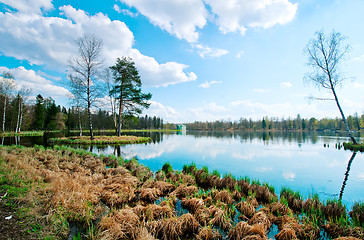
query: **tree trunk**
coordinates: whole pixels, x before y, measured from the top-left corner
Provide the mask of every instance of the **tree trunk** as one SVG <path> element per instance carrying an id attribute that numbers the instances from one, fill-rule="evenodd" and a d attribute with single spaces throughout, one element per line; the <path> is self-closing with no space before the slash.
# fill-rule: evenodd
<path id="1" fill-rule="evenodd" d="M 92 140 L 94 139 L 92 125 L 91 110 L 91 106 L 90 89 L 91 81 L 90 77 L 88 77 L 87 86 L 87 97 L 88 113 L 88 117 L 90 133 L 90 139 Z M 90 68 L 88 71 L 88 76 L 90 76 Z"/>
<path id="2" fill-rule="evenodd" d="M 350 138 L 354 144 L 357 144 L 357 142 L 355 138 L 353 136 L 350 130 L 348 125 L 343 111 L 342 110 L 340 105 L 334 88 L 332 84 L 331 85 L 331 89 L 333 93 L 337 106 L 338 107 L 342 117 L 342 119 L 345 125 L 346 129 L 347 132 Z"/>
<path id="3" fill-rule="evenodd" d="M 4 105 L 3 120 L 2 127 L 2 131 L 5 132 L 5 125 L 6 111 L 6 107 L 7 99 L 5 95 L 4 96 Z"/>
<path id="4" fill-rule="evenodd" d="M 78 106 L 77 110 L 78 108 L 78 117 L 79 123 L 80 137 L 82 136 L 82 127 L 81 120 L 81 116 L 80 111 Z"/>
<path id="5" fill-rule="evenodd" d="M 121 123 L 122 109 L 122 100 L 120 96 L 119 107 L 119 116 L 118 131 L 118 135 L 120 138 L 121 134 Z"/>
<path id="6" fill-rule="evenodd" d="M 92 124 L 91 113 L 90 109 L 91 107 L 89 102 L 88 104 L 88 117 L 90 132 L 90 139 L 92 140 L 94 139 L 93 134 Z"/>
<path id="7" fill-rule="evenodd" d="M 19 97 L 18 102 L 18 112 L 17 121 L 16 128 L 15 132 L 18 133 L 19 126 L 20 120 L 21 106 L 21 100 Z"/>
<path id="8" fill-rule="evenodd" d="M 20 133 L 22 124 L 23 110 L 23 105 L 21 108 L 20 119 L 19 126 L 19 130 L 18 130 Z"/>

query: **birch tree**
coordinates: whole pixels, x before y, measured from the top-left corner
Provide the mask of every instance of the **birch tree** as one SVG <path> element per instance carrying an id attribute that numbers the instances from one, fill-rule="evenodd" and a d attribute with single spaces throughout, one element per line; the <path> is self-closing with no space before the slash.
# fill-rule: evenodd
<path id="1" fill-rule="evenodd" d="M 7 100 L 9 99 L 13 92 L 15 88 L 15 84 L 14 77 L 11 73 L 7 72 L 3 72 L 0 79 L 0 94 L 4 99 L 3 113 L 2 130 L 4 133 L 5 129 L 6 114 Z"/>
<path id="2" fill-rule="evenodd" d="M 18 109 L 17 122 L 15 132 L 17 133 L 21 131 L 22 121 L 23 120 L 24 106 L 29 97 L 31 93 L 31 91 L 28 87 L 24 86 L 18 91 L 17 95 L 18 105 Z"/>
<path id="3" fill-rule="evenodd" d="M 336 87 L 341 85 L 345 79 L 343 75 L 340 71 L 340 65 L 349 52 L 350 46 L 344 42 L 347 39 L 338 32 L 333 31 L 327 37 L 322 30 L 315 33 L 315 38 L 311 39 L 306 47 L 305 52 L 308 57 L 308 61 L 307 64 L 312 67 L 312 72 L 306 74 L 305 79 L 320 88 L 326 89 L 332 93 L 335 101 L 340 113 L 349 137 L 354 144 L 358 144 L 356 140 L 353 136 L 350 130 L 336 92 Z"/>
<path id="4" fill-rule="evenodd" d="M 80 99 L 84 104 L 87 110 L 89 130 L 90 130 L 90 137 L 93 141 L 93 134 L 91 114 L 91 108 L 94 104 L 97 98 L 100 97 L 100 89 L 97 82 L 96 77 L 98 76 L 100 68 L 102 67 L 102 61 L 100 60 L 102 47 L 103 43 L 102 40 L 91 34 L 85 34 L 80 38 L 76 40 L 79 56 L 71 59 L 69 62 L 69 66 L 70 70 L 69 79 L 71 83 L 71 87 L 74 91 L 72 92 L 78 91 Z"/>

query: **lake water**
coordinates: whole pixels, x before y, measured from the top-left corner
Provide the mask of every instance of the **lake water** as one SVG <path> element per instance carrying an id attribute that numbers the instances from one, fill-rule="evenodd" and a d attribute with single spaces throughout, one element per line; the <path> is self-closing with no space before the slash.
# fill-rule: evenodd
<path id="1" fill-rule="evenodd" d="M 154 171 L 161 169 L 165 162 L 170 162 L 175 170 L 182 170 L 184 164 L 194 163 L 200 168 L 206 165 L 210 171 L 217 169 L 222 175 L 230 173 L 237 177 L 247 176 L 251 179 L 257 179 L 261 182 L 267 182 L 274 186 L 278 195 L 282 186 L 286 186 L 298 191 L 306 197 L 313 193 L 318 193 L 321 199 L 338 198 L 341 192 L 343 201 L 349 208 L 355 201 L 364 200 L 364 154 L 358 153 L 352 158 L 353 152 L 336 149 L 335 145 L 349 140 L 348 138 L 334 133 L 307 133 L 231 132 L 199 132 L 187 131 L 187 134 L 158 132 L 150 133 L 129 133 L 127 134 L 150 136 L 154 139 L 151 143 L 116 146 L 86 147 L 94 153 L 107 155 L 111 154 L 120 155 L 127 159 L 137 157 L 140 163 L 144 164 Z M 24 145 L 43 144 L 49 136 L 45 135 L 44 137 L 22 137 L 18 143 Z M 14 144 L 14 138 L 9 138 L 3 141 L 7 144 Z M 346 178 L 345 184 L 343 189 L 343 183 Z"/>

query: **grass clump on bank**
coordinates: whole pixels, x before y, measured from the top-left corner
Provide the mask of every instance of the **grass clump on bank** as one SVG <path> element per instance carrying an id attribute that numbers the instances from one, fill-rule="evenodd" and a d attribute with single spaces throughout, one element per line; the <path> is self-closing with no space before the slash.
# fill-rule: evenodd
<path id="1" fill-rule="evenodd" d="M 53 144 L 72 144 L 93 145 L 100 145 L 119 144 L 125 144 L 144 143 L 151 142 L 151 138 L 149 137 L 124 136 L 94 136 L 94 140 L 90 140 L 90 136 L 84 136 L 80 137 L 71 137 L 53 138 L 49 139 L 49 142 Z"/>
<path id="2" fill-rule="evenodd" d="M 10 192 L 11 186 L 16 186 L 21 194 L 9 194 L 7 201 L 22 202 L 29 202 L 29 211 L 24 214 L 32 215 L 39 222 L 38 238 L 59 239 L 73 238 L 84 239 L 222 239 L 226 236 L 230 239 L 267 239 L 273 225 L 278 227 L 275 239 L 316 239 L 320 237 L 320 231 L 324 231 L 331 237 L 352 237 L 356 239 L 364 238 L 362 225 L 363 213 L 363 203 L 354 205 L 350 218 L 339 201 L 327 201 L 323 203 L 315 197 L 304 200 L 300 194 L 287 188 L 282 188 L 280 201 L 270 184 L 264 184 L 244 178 L 238 179 L 227 173 L 223 177 L 216 171 L 211 172 L 205 167 L 199 170 L 195 164 L 185 165 L 182 171 L 174 171 L 170 163 L 166 163 L 161 170 L 156 173 L 154 178 L 150 169 L 138 163 L 136 159 L 126 160 L 109 156 L 97 156 L 84 151 L 55 146 L 52 150 L 37 146 L 33 148 L 0 147 L 1 188 Z"/>
<path id="3" fill-rule="evenodd" d="M 344 141 L 343 146 L 345 150 L 357 151 L 364 152 L 364 146 L 363 142 L 362 144 L 354 144 L 350 142 L 345 143 Z"/>
<path id="4" fill-rule="evenodd" d="M 44 131 L 27 131 L 23 132 L 17 132 L 19 133 L 13 132 L 4 132 L 0 133 L 0 137 L 4 137 L 21 136 L 42 136 L 44 135 Z"/>

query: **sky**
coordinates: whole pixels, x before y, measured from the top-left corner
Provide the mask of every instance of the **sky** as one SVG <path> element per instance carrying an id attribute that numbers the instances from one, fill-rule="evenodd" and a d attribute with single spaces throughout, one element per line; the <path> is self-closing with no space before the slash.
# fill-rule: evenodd
<path id="1" fill-rule="evenodd" d="M 69 0 L 0 0 L 0 73 L 5 71 L 13 74 L 18 88 L 24 85 L 32 89 L 33 98 L 40 93 L 43 97 L 52 97 L 59 105 L 71 107 L 67 75 L 69 58 L 77 56 L 76 39 L 86 34 L 93 34 L 103 42 L 102 57 L 105 68 L 114 65 L 118 57 L 131 57 L 140 73 L 143 91 L 152 93 L 151 106 L 142 113 L 161 117 L 167 122 L 176 123 L 200 121 L 235 120 L 242 118 L 260 119 L 264 117 L 294 118 L 299 114 L 305 118 L 340 117 L 339 112 L 334 101 L 312 101 L 309 96 L 332 98 L 330 92 L 318 88 L 304 80 L 304 76 L 311 71 L 304 50 L 317 31 L 323 30 L 327 34 L 334 30 L 347 37 L 345 41 L 351 46 L 351 51 L 339 70 L 347 77 L 337 91 L 340 102 L 346 115 L 364 112 L 364 4 L 363 0 L 196 0 L 107 0 L 103 1 Z"/>

